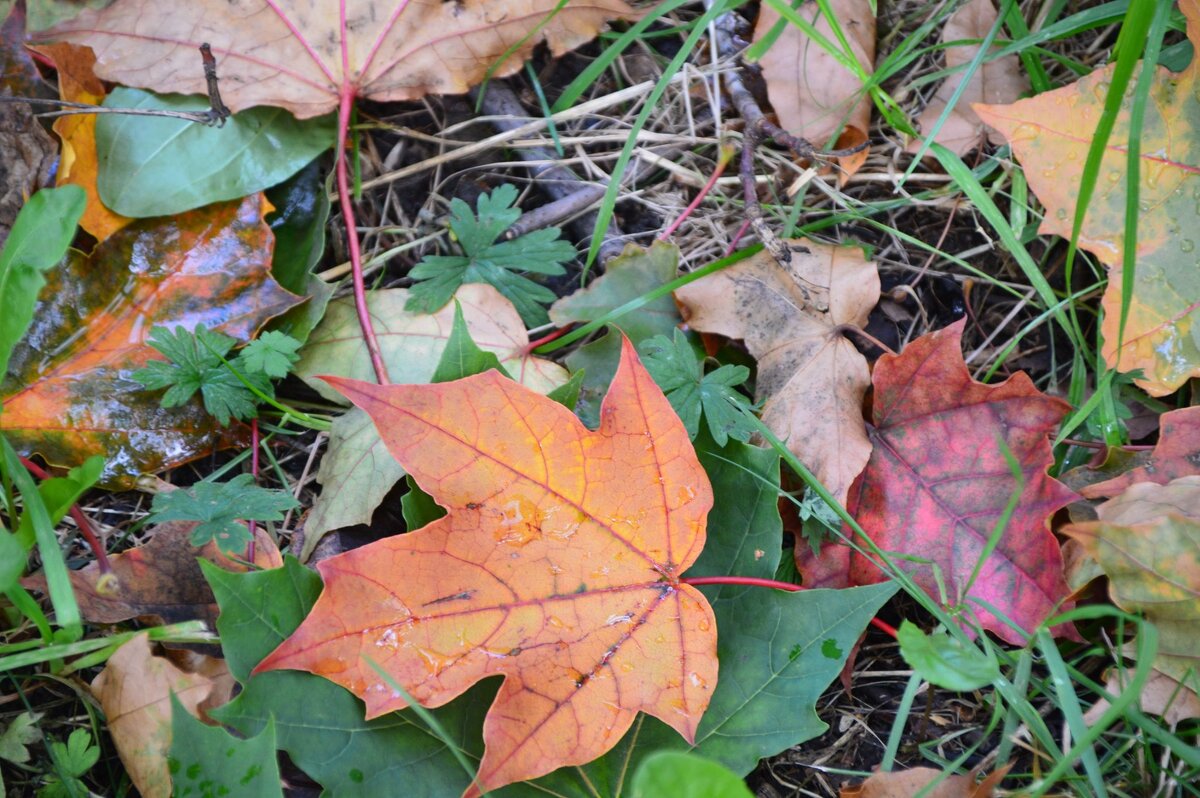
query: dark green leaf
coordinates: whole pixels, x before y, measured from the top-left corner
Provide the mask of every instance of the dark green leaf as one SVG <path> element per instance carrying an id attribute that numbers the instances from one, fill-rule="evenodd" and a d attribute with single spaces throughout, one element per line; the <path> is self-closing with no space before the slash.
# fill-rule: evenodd
<path id="1" fill-rule="evenodd" d="M 576 255 L 569 242 L 561 240 L 558 228 L 541 229 L 509 241 L 496 242 L 504 231 L 520 218 L 522 212 L 513 206 L 517 198 L 517 190 L 506 183 L 489 194 L 481 194 L 477 204 L 477 214 L 472 214 L 468 205 L 460 199 L 452 200 L 450 228 L 466 256 L 429 256 L 410 270 L 409 276 L 414 281 L 406 307 L 410 311 L 432 313 L 444 306 L 461 284 L 476 282 L 491 284 L 514 303 L 526 325 L 535 326 L 549 321 L 544 306 L 556 297 L 548 288 L 521 276 L 516 272 L 531 272 L 558 276 L 565 272 L 561 264 Z"/>
<path id="2" fill-rule="evenodd" d="M 233 736 L 223 729 L 206 725 L 186 711 L 173 692 L 171 698 L 172 717 L 171 744 L 168 762 L 175 798 L 217 798 L 221 796 L 244 798 L 282 798 L 283 794 L 276 755 L 275 723 L 269 718 L 259 734 L 244 739 Z"/>
<path id="3" fill-rule="evenodd" d="M 279 107 L 259 106 L 235 114 L 221 127 L 211 127 L 179 119 L 118 114 L 100 114 L 96 126 L 97 155 L 99 162 L 98 190 L 105 205 L 117 212 L 134 218 L 173 215 L 219 201 L 244 197 L 284 181 L 335 142 L 335 121 L 332 115 L 300 121 Z M 116 87 L 105 100 L 105 107 L 187 111 L 205 110 L 209 105 L 203 96 L 157 95 L 136 88 Z"/>
<path id="4" fill-rule="evenodd" d="M 723 447 L 730 437 L 747 442 L 754 432 L 754 426 L 745 418 L 743 410 L 750 410 L 750 401 L 734 388 L 748 380 L 749 370 L 743 366 L 723 365 L 708 374 L 703 374 L 703 365 L 684 333 L 676 328 L 673 340 L 663 336 L 655 336 L 639 345 L 644 365 L 663 391 L 680 417 L 692 438 L 697 434 L 702 411 L 714 440 Z"/>
<path id="5" fill-rule="evenodd" d="M 450 336 L 440 358 L 431 380 L 434 383 L 447 382 L 482 373 L 490 369 L 495 369 L 501 373 L 509 376 L 494 353 L 481 350 L 471 338 L 464 319 L 461 304 L 455 301 L 455 315 Z"/>
<path id="6" fill-rule="evenodd" d="M 203 546 L 212 539 L 224 553 L 235 553 L 245 548 L 251 539 L 249 532 L 243 521 L 282 521 L 284 511 L 298 507 L 298 502 L 284 491 L 265 489 L 254 484 L 254 477 L 249 474 L 239 474 L 226 483 L 200 482 L 188 489 L 180 489 L 156 495 L 152 505 L 152 520 L 156 523 L 173 520 L 202 522 L 191 532 L 190 541 L 194 546 Z"/>
<path id="7" fill-rule="evenodd" d="M 269 322 L 268 328 L 284 332 L 303 343 L 324 316 L 325 310 L 336 287 L 314 274 L 313 270 L 322 260 L 325 250 L 325 229 L 330 211 L 329 195 L 333 178 L 324 181 L 321 176 L 322 159 L 317 158 L 286 182 L 267 191 L 266 196 L 275 208 L 266 218 L 275 239 L 271 270 L 274 278 L 279 284 L 292 293 L 308 297 L 308 301 Z"/>
<path id="8" fill-rule="evenodd" d="M 578 403 L 585 375 L 583 369 L 573 373 L 568 381 L 547 393 L 547 397 L 574 412 Z"/>
<path id="9" fill-rule="evenodd" d="M 0 334 L 0 380 L 6 372 L 13 349 L 24 336 L 32 319 L 38 295 L 45 282 L 41 274 L 60 262 L 74 237 L 77 225 L 86 205 L 86 195 L 77 185 L 41 190 L 30 197 L 18 214 L 0 252 Z"/>
<path id="10" fill-rule="evenodd" d="M 302 343 L 283 332 L 268 331 L 249 343 L 241 353 L 241 358 L 250 373 L 259 372 L 269 377 L 279 379 L 285 377 L 299 358 L 297 352 Z"/>
<path id="11" fill-rule="evenodd" d="M 406 476 L 406 482 L 409 489 L 401 499 L 401 508 L 407 531 L 412 531 L 420 528 L 446 515 L 446 510 L 437 504 L 435 500 L 418 486 L 411 476 Z"/>

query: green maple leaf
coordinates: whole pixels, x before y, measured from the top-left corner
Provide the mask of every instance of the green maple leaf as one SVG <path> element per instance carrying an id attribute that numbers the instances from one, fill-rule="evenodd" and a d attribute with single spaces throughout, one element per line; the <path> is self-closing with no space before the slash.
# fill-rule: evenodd
<path id="1" fill-rule="evenodd" d="M 145 367 L 133 373 L 131 377 L 149 390 L 167 389 L 161 400 L 162 406 L 168 408 L 186 404 L 199 390 L 207 411 L 225 427 L 232 418 L 241 419 L 255 418 L 257 414 L 257 399 L 254 393 L 230 367 L 236 370 L 257 389 L 270 396 L 274 390 L 263 371 L 250 368 L 241 355 L 226 365 L 224 358 L 237 342 L 229 336 L 210 330 L 200 323 L 192 332 L 179 325 L 173 330 L 160 326 L 153 327 L 147 343 L 170 361 L 149 361 Z"/>
<path id="2" fill-rule="evenodd" d="M 156 495 L 152 505 L 152 521 L 159 523 L 170 520 L 202 522 L 190 533 L 189 542 L 199 548 L 214 539 L 222 552 L 233 553 L 243 550 L 251 539 L 244 521 L 282 521 L 282 512 L 299 506 L 298 502 L 284 491 L 266 489 L 255 485 L 251 474 L 240 474 L 227 482 L 199 482 L 189 489 L 180 489 Z"/>
<path id="3" fill-rule="evenodd" d="M 724 447 L 730 436 L 746 443 L 755 430 L 743 414 L 742 408 L 750 409 L 750 401 L 734 388 L 748 380 L 749 370 L 743 366 L 723 365 L 705 375 L 701 361 L 683 333 L 676 328 L 673 340 L 661 335 L 645 340 L 640 347 L 644 366 L 665 394 L 692 438 L 698 434 L 701 415 L 706 419 L 709 431 L 718 446 Z"/>
<path id="4" fill-rule="evenodd" d="M 527 325 L 536 327 L 549 321 L 544 305 L 556 300 L 556 295 L 549 289 L 517 273 L 523 271 L 555 276 L 566 273 L 561 264 L 575 257 L 575 249 L 569 242 L 561 240 L 559 228 L 541 229 L 508 241 L 497 242 L 498 238 L 521 217 L 520 209 L 513 207 L 518 193 L 513 186 L 505 184 L 479 197 L 476 214 L 460 199 L 452 199 L 450 228 L 464 251 L 463 255 L 426 257 L 411 270 L 409 275 L 414 281 L 405 309 L 423 313 L 433 313 L 448 303 L 456 290 L 465 283 L 478 282 L 491 284 L 512 302 Z"/>
<path id="5" fill-rule="evenodd" d="M 289 373 L 293 365 L 299 358 L 297 351 L 302 343 L 290 336 L 278 331 L 268 331 L 249 343 L 239 355 L 249 372 L 261 373 L 272 378 L 281 379 Z"/>

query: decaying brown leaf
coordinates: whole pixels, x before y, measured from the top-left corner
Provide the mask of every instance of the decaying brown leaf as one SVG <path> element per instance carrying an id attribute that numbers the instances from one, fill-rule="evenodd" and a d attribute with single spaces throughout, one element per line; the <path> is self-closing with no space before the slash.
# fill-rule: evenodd
<path id="1" fill-rule="evenodd" d="M 862 397 L 870 382 L 866 360 L 837 327 L 841 325 L 864 326 L 879 297 L 880 285 L 876 267 L 856 247 L 835 247 L 800 239 L 788 242 L 792 249 L 791 265 L 783 267 L 765 252 L 675 291 L 686 321 L 693 329 L 743 340 L 758 364 L 756 399 L 765 400 L 762 419 L 814 473 L 839 501 L 844 502 L 850 485 L 866 464 L 871 452 L 861 410 Z M 828 290 L 828 309 L 822 313 L 811 303 L 812 287 Z"/>
<path id="2" fill-rule="evenodd" d="M 174 623 L 193 619 L 204 620 L 212 627 L 219 612 L 212 592 L 197 563 L 198 557 L 207 560 L 226 570 L 241 572 L 247 570 L 245 566 L 221 553 L 214 540 L 197 549 L 187 539 L 197 522 L 167 522 L 156 527 L 149 543 L 109 557 L 112 577 L 102 577 L 97 562 L 92 562 L 83 569 L 71 571 L 69 577 L 84 618 L 91 623 L 115 623 L 134 618 L 146 618 L 162 623 Z M 280 552 L 271 537 L 261 527 L 256 531 L 255 562 L 261 569 L 279 567 L 283 564 Z M 38 574 L 21 581 L 25 587 L 46 592 L 44 575 Z"/>
<path id="3" fill-rule="evenodd" d="M 28 103 L 0 103 L 0 247 L 4 243 L 17 214 L 29 195 L 50 182 L 56 160 L 57 147 L 54 141 L 42 128 Z M 28 52 L 24 48 L 25 15 L 22 5 L 16 5 L 0 25 L 0 96 L 40 97 L 40 78 Z"/>
<path id="4" fill-rule="evenodd" d="M 223 660 L 187 652 L 171 652 L 169 657 L 155 655 L 147 634 L 140 634 L 125 644 L 108 660 L 104 669 L 92 682 L 91 689 L 103 708 L 110 732 L 122 762 L 143 798 L 169 798 L 172 786 L 167 761 L 172 736 L 170 696 L 172 692 L 190 713 L 203 718 L 203 712 L 227 703 L 236 683 Z"/>
<path id="5" fill-rule="evenodd" d="M 920 767 L 902 771 L 876 773 L 858 785 L 842 788 L 840 794 L 842 798 L 912 798 L 941 776 L 943 772 L 933 768 Z M 925 798 L 991 798 L 994 790 L 1010 769 L 1011 765 L 1006 765 L 987 776 L 983 781 L 976 783 L 974 776 L 954 775 L 947 776 L 936 786 L 924 792 Z"/>
<path id="6" fill-rule="evenodd" d="M 852 147 L 867 141 L 872 105 L 858 77 L 793 24 L 785 24 L 783 31 L 760 61 L 770 100 L 782 126 L 790 133 L 805 138 L 821 149 L 836 132 L 842 131 L 834 145 L 839 148 Z M 857 61 L 869 74 L 873 68 L 876 40 L 876 21 L 869 0 L 830 0 L 829 5 L 847 38 Z M 816 3 L 803 5 L 797 12 L 814 24 L 814 28 L 836 46 L 837 38 Z M 782 18 L 769 4 L 763 3 L 753 35 L 756 41 L 764 37 Z M 865 150 L 841 161 L 843 171 L 851 174 L 866 160 Z"/>
<path id="7" fill-rule="evenodd" d="M 1185 720 L 1200 717 L 1200 699 L 1195 691 L 1184 686 L 1170 676 L 1155 669 L 1141 692 L 1139 705 L 1143 712 L 1161 716 L 1172 729 Z M 1105 690 L 1114 695 L 1120 695 L 1132 675 L 1130 671 L 1111 668 L 1106 675 Z M 1082 716 L 1089 726 L 1095 724 L 1110 705 L 1107 699 L 1101 699 Z"/>
<path id="8" fill-rule="evenodd" d="M 1029 89 L 1029 83 L 1021 69 L 1018 56 L 1010 55 L 983 63 L 973 75 L 934 140 L 962 156 L 982 143 L 984 134 L 992 144 L 1003 144 L 1004 138 L 999 132 L 987 127 L 971 107 L 971 103 L 1007 104 L 1015 101 Z M 991 0 L 971 0 L 949 17 L 943 29 L 942 42 L 949 45 L 944 51 L 946 69 L 962 68 L 977 56 L 980 48 L 979 44 L 952 44 L 957 41 L 983 39 L 996 23 L 997 13 Z M 932 129 L 954 93 L 962 83 L 965 73 L 960 71 L 944 80 L 918 119 L 920 130 L 927 132 Z M 912 153 L 921 147 L 921 141 L 913 141 L 908 148 Z"/>
<path id="9" fill-rule="evenodd" d="M 302 119 L 335 111 L 343 97 L 383 101 L 414 100 L 429 94 L 463 93 L 487 76 L 500 77 L 518 70 L 535 47 L 544 42 L 556 56 L 591 40 L 609 19 L 633 16 L 633 10 L 621 0 L 591 0 L 562 4 L 554 0 L 456 0 L 452 2 L 393 0 L 347 3 L 318 2 L 281 4 L 266 0 L 192 0 L 182 3 L 148 3 L 143 0 L 118 0 L 103 10 L 88 10 L 40 35 L 43 39 L 90 45 L 97 55 L 96 74 L 107 80 L 157 91 L 204 95 L 207 90 L 197 48 L 208 42 L 217 60 L 222 98 L 233 112 L 261 104 L 284 107 Z"/>

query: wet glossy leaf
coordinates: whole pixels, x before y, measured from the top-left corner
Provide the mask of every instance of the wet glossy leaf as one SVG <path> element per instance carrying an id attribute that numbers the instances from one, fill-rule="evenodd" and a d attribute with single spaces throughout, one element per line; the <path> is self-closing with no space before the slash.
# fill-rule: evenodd
<path id="1" fill-rule="evenodd" d="M 192 329 L 199 324 L 245 341 L 268 319 L 300 301 L 270 279 L 270 233 L 263 221 L 260 197 L 250 197 L 238 203 L 216 205 L 170 219 L 140 221 L 111 236 L 88 257 L 72 252 L 64 266 L 50 274 L 28 335 L 13 354 L 8 378 L 0 388 L 4 404 L 0 427 L 19 450 L 42 453 L 52 464 L 74 465 L 95 452 L 107 456 L 106 484 L 129 485 L 139 473 L 157 471 L 191 459 L 233 438 L 219 433 L 217 422 L 194 400 L 181 408 L 161 408 L 158 394 L 142 390 L 130 375 L 157 356 L 145 339 L 155 325 Z"/>
<path id="2" fill-rule="evenodd" d="M 301 628 L 255 670 L 300 669 L 325 675 L 363 698 L 370 718 L 406 706 L 363 660 L 370 654 L 419 702 L 438 707 L 490 674 L 506 676 L 484 726 L 486 751 L 478 772 L 479 790 L 488 790 L 567 765 L 591 761 L 614 745 L 641 710 L 653 714 L 690 740 L 710 699 L 717 675 L 715 619 L 698 591 L 678 581 L 700 553 L 712 494 L 683 427 L 628 345 L 595 433 L 587 430 L 566 409 L 492 372 L 443 385 L 379 385 L 330 380 L 375 418 L 392 455 L 449 511 L 447 516 L 416 532 L 395 536 L 321 562 L 325 591 Z"/>
<path id="3" fill-rule="evenodd" d="M 1133 294 L 1121 349 L 1117 351 L 1121 297 L 1129 103 L 1122 106 L 1099 169 L 1096 190 L 1086 214 L 1078 242 L 1109 268 L 1108 285 L 1103 298 L 1102 353 L 1109 366 L 1124 372 L 1143 370 L 1137 384 L 1155 396 L 1171 393 L 1191 376 L 1200 376 L 1200 269 L 1200 236 L 1196 232 L 1200 164 L 1192 142 L 1200 110 L 1197 94 L 1200 60 L 1194 59 L 1181 74 L 1157 67 L 1141 134 L 1138 236 Z M 1046 208 L 1040 231 L 1070 238 L 1075 214 L 1077 195 L 1091 135 L 1101 116 L 1114 64 L 1062 88 L 1005 106 L 975 106 L 983 120 L 1003 133 L 1024 166 L 1028 183 Z M 1180 3 L 1193 44 L 1200 39 L 1200 4 L 1189 0 Z"/>
<path id="4" fill-rule="evenodd" d="M 638 767 L 632 779 L 632 798 L 656 798 L 669 795 L 685 795 L 691 798 L 754 798 L 752 794 L 741 777 L 719 764 L 689 753 L 677 752 L 660 752 L 646 758 Z"/>
<path id="5" fill-rule="evenodd" d="M 269 188 L 287 179 L 335 143 L 334 117 L 330 116 L 300 122 L 282 108 L 257 107 L 232 115 L 221 128 L 179 119 L 123 114 L 101 114 L 96 121 L 96 146 L 99 158 L 98 191 L 105 205 L 120 214 L 136 218 L 177 214 L 217 202 L 239 198 Z M 157 95 L 137 89 L 116 87 L 105 100 L 105 107 L 179 111 L 193 111 L 209 109 L 208 96 Z M 199 51 L 195 52 L 193 70 L 201 75 Z M 221 81 L 223 97 L 227 82 Z"/>
<path id="6" fill-rule="evenodd" d="M 930 595 L 938 596 L 937 566 L 951 602 L 967 602 L 983 627 L 1014 643 L 1022 640 L 1007 625 L 963 594 L 988 541 L 1013 496 L 1017 500 L 996 547 L 987 557 L 969 595 L 987 601 L 1029 631 L 1057 610 L 1069 606 L 1059 544 L 1045 525 L 1049 516 L 1076 496 L 1045 472 L 1054 463 L 1048 439 L 1068 410 L 1066 403 L 1040 393 L 1022 372 L 995 386 L 971 380 L 960 350 L 963 320 L 912 342 L 898 355 L 884 355 L 875 366 L 871 461 L 850 491 L 848 509 L 881 549 L 927 560 L 929 564 L 897 561 Z M 865 585 L 886 579 L 882 572 L 859 553 L 850 554 L 850 579 Z M 1013 473 L 1003 453 L 1006 447 L 1019 466 L 1019 476 Z"/>
<path id="7" fill-rule="evenodd" d="M 462 93 L 485 78 L 512 74 L 543 41 L 556 57 L 594 37 L 607 20 L 633 14 L 631 8 L 618 0 L 603 0 L 560 7 L 556 0 L 465 0 L 453 3 L 409 3 L 405 0 L 379 0 L 357 4 L 345 13 L 335 4 L 281 10 L 267 0 L 247 0 L 231 5 L 223 0 L 199 0 L 177 5 L 147 5 L 139 0 L 119 0 L 102 11 L 86 11 L 42 36 L 91 45 L 98 55 L 97 73 L 104 79 L 163 92 L 205 95 L 206 86 L 197 51 L 201 44 L 209 41 L 216 59 L 223 101 L 234 111 L 260 105 L 280 106 L 305 119 L 335 111 L 342 96 L 384 101 L 413 100 L 429 94 Z M 153 38 L 142 34 L 148 28 L 156 32 Z"/>
<path id="8" fill-rule="evenodd" d="M 862 398 L 870 380 L 865 358 L 837 327 L 844 324 L 863 328 L 880 295 L 877 269 L 857 247 L 834 247 L 801 239 L 789 242 L 793 250 L 791 266 L 782 268 L 766 251 L 679 289 L 674 293 L 691 328 L 742 340 L 758 362 L 756 399 L 763 401 L 762 420 L 805 463 L 836 498 L 843 499 L 851 483 L 864 466 L 871 451 L 861 413 Z"/>
<path id="9" fill-rule="evenodd" d="M 53 129 L 63 143 L 57 182 L 59 186 L 70 184 L 83 188 L 87 195 L 87 204 L 79 225 L 100 242 L 133 220 L 108 209 L 100 199 L 97 188 L 98 166 L 95 136 L 97 114 L 73 114 L 54 120 Z M 90 48 L 64 43 L 36 46 L 35 51 L 51 59 L 57 71 L 60 98 L 66 101 L 99 105 L 107 95 L 104 85 L 94 74 L 95 55 Z"/>
<path id="10" fill-rule="evenodd" d="M 77 186 L 57 189 L 45 189 L 33 195 L 20 211 L 0 253 L 0 306 L 5 310 L 0 316 L 0 377 L 6 374 L 12 353 L 29 328 L 37 298 L 46 281 L 43 274 L 59 264 L 73 239 L 86 199 Z"/>
<path id="11" fill-rule="evenodd" d="M 208 726 L 190 715 L 176 699 L 172 696 L 172 741 L 168 760 L 174 796 L 178 798 L 206 798 L 210 796 L 237 796 L 247 798 L 282 798 L 283 794 L 275 751 L 276 739 L 274 722 L 269 719 L 263 730 L 256 735 L 244 738 L 235 737 L 219 727 Z"/>
<path id="12" fill-rule="evenodd" d="M 306 521 L 301 557 L 308 557 L 321 537 L 331 530 L 370 522 L 373 511 L 404 473 L 399 463 L 387 453 L 370 418 L 355 407 L 333 421 L 329 446 L 316 476 L 323 489 Z M 409 295 L 405 289 L 387 289 L 368 294 L 368 306 L 375 321 L 376 334 L 393 383 L 430 383 L 453 331 L 455 308 L 449 304 L 434 315 L 415 314 L 404 309 Z M 527 386 L 543 392 L 566 382 L 566 371 L 553 362 L 528 354 L 528 333 L 511 303 L 490 286 L 476 284 L 463 286 L 455 297 L 461 303 L 467 332 L 479 349 L 496 354 L 504 371 Z M 318 377 L 325 374 L 362 379 L 374 378 L 352 302 L 348 299 L 331 302 L 325 320 L 312 334 L 294 371 L 324 396 L 343 403 L 345 399 L 327 387 Z"/>
<path id="13" fill-rule="evenodd" d="M 1164 484 L 1181 477 L 1200 474 L 1200 407 L 1190 407 L 1164 413 L 1160 417 L 1160 429 L 1158 441 L 1149 457 L 1149 462 L 1135 467 L 1117 477 L 1085 487 L 1080 491 L 1086 498 L 1103 498 L 1116 496 L 1138 482 L 1149 482 Z"/>
<path id="14" fill-rule="evenodd" d="M 322 159 L 318 158 L 284 183 L 267 191 L 266 196 L 275 209 L 266 218 L 276 239 L 272 260 L 272 276 L 288 291 L 310 297 L 305 303 L 272 320 L 267 329 L 281 331 L 303 343 L 324 316 L 327 305 L 336 287 L 313 273 L 325 254 L 325 228 L 330 212 L 330 186 L 322 177 Z"/>

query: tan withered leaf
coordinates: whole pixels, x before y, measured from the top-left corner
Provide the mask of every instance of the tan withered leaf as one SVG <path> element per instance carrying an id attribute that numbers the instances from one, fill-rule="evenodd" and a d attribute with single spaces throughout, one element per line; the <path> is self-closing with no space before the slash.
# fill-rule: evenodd
<path id="1" fill-rule="evenodd" d="M 875 773 L 860 784 L 841 788 L 840 794 L 842 798 L 911 798 L 924 790 L 926 798 L 991 798 L 995 789 L 1012 766 L 1006 765 L 989 775 L 977 784 L 972 776 L 956 775 L 947 776 L 931 789 L 925 789 L 944 773 L 934 768 L 919 767 L 901 771 Z"/>
<path id="2" fill-rule="evenodd" d="M 675 292 L 687 323 L 694 329 L 744 340 L 751 354 L 758 360 L 757 400 L 765 400 L 762 420 L 800 458 L 842 503 L 850 485 L 866 464 L 871 452 L 861 410 L 862 397 L 870 382 L 866 360 L 836 327 L 840 325 L 864 326 L 879 296 L 880 286 L 876 267 L 855 247 L 835 247 L 799 239 L 789 242 L 793 252 L 790 266 L 785 269 L 764 252 Z M 818 312 L 806 298 L 804 284 L 828 288 L 828 311 Z"/>
<path id="3" fill-rule="evenodd" d="M 976 148 L 983 140 L 984 134 L 992 144 L 1001 144 L 1005 140 L 999 132 L 987 127 L 971 107 L 971 103 L 1005 104 L 1013 102 L 1029 89 L 1029 83 L 1022 71 L 1016 54 L 982 63 L 972 76 L 956 104 L 935 137 L 935 141 L 962 155 Z M 996 22 L 997 14 L 991 0 L 971 0 L 946 20 L 941 41 L 949 45 L 944 51 L 946 69 L 964 67 L 976 57 L 980 49 L 979 44 L 952 44 L 962 40 L 984 39 Z M 958 72 L 943 81 L 918 119 L 919 128 L 926 132 L 931 130 L 965 77 L 965 72 Z M 913 141 L 907 149 L 914 153 L 921 145 L 921 141 Z"/>
<path id="4" fill-rule="evenodd" d="M 102 579 L 98 564 L 94 562 L 82 569 L 71 571 L 69 577 L 83 616 L 88 622 L 110 624 L 134 618 L 151 618 L 162 624 L 198 619 L 214 625 L 219 610 L 212 592 L 196 560 L 201 557 L 228 571 L 245 572 L 246 566 L 222 554 L 214 541 L 196 549 L 187 539 L 197 522 L 167 522 L 156 527 L 149 543 L 109 557 L 114 579 Z M 263 570 L 282 566 L 282 557 L 270 535 L 261 527 L 257 529 L 255 564 Z M 39 573 L 21 581 L 23 586 L 45 592 L 45 577 Z"/>
<path id="5" fill-rule="evenodd" d="M 846 125 L 837 142 L 838 147 L 854 146 L 867 141 L 872 104 L 857 76 L 794 25 L 789 23 L 760 61 L 769 98 L 782 126 L 790 133 L 807 139 L 819 148 L 824 146 L 832 135 Z M 829 5 L 847 38 L 858 62 L 868 73 L 872 70 L 875 56 L 876 22 L 869 0 L 830 0 Z M 829 24 L 814 3 L 802 6 L 797 12 L 813 23 L 815 29 L 836 44 L 837 40 Z M 757 42 L 782 19 L 770 5 L 763 3 L 753 36 Z M 842 170 L 851 174 L 865 161 L 866 151 L 841 160 Z"/>
<path id="6" fill-rule="evenodd" d="M 95 140 L 96 114 L 76 114 L 58 118 L 52 127 L 62 142 L 62 155 L 56 185 L 79 185 L 87 194 L 87 204 L 79 225 L 99 241 L 103 241 L 113 233 L 130 223 L 132 219 L 116 213 L 105 206 L 99 196 L 97 185 L 99 166 Z M 94 74 L 95 56 L 89 48 L 65 43 L 58 43 L 31 48 L 53 61 L 57 70 L 60 95 L 63 100 L 98 105 L 102 104 L 107 93 L 103 84 Z"/>
<path id="7" fill-rule="evenodd" d="M 190 0 L 184 3 L 148 3 L 143 0 L 119 0 L 101 11 L 90 10 L 41 34 L 41 38 L 90 45 L 98 57 L 97 74 L 104 79 L 161 92 L 206 94 L 206 86 L 197 48 L 208 42 L 217 59 L 223 101 L 234 111 L 261 104 L 286 108 L 302 119 L 335 111 L 342 97 L 389 101 L 418 99 L 428 94 L 461 93 L 487 76 L 498 77 L 517 71 L 535 47 L 545 42 L 556 56 L 592 39 L 608 20 L 633 15 L 632 9 L 620 0 L 584 0 L 563 4 L 553 0 L 354 0 L 350 2 L 279 3 L 272 0 Z"/>
<path id="8" fill-rule="evenodd" d="M 100 702 L 108 722 L 107 726 L 122 762 L 143 798 L 169 798 L 172 786 L 167 761 L 172 735 L 170 696 L 172 692 L 190 713 L 197 715 L 226 703 L 230 698 L 235 682 L 223 660 L 187 652 L 171 652 L 172 659 L 154 654 L 147 634 L 141 634 L 123 645 L 108 661 L 104 669 L 91 684 L 92 692 Z"/>
<path id="9" fill-rule="evenodd" d="M 1184 720 L 1200 717 L 1200 699 L 1194 689 L 1187 688 L 1171 677 L 1155 669 L 1142 690 L 1139 705 L 1143 712 L 1161 716 L 1173 728 Z M 1111 668 L 1106 675 L 1105 690 L 1114 695 L 1121 695 L 1133 674 L 1127 669 Z M 1110 705 L 1107 699 L 1101 698 L 1082 716 L 1089 726 L 1096 724 Z"/>

